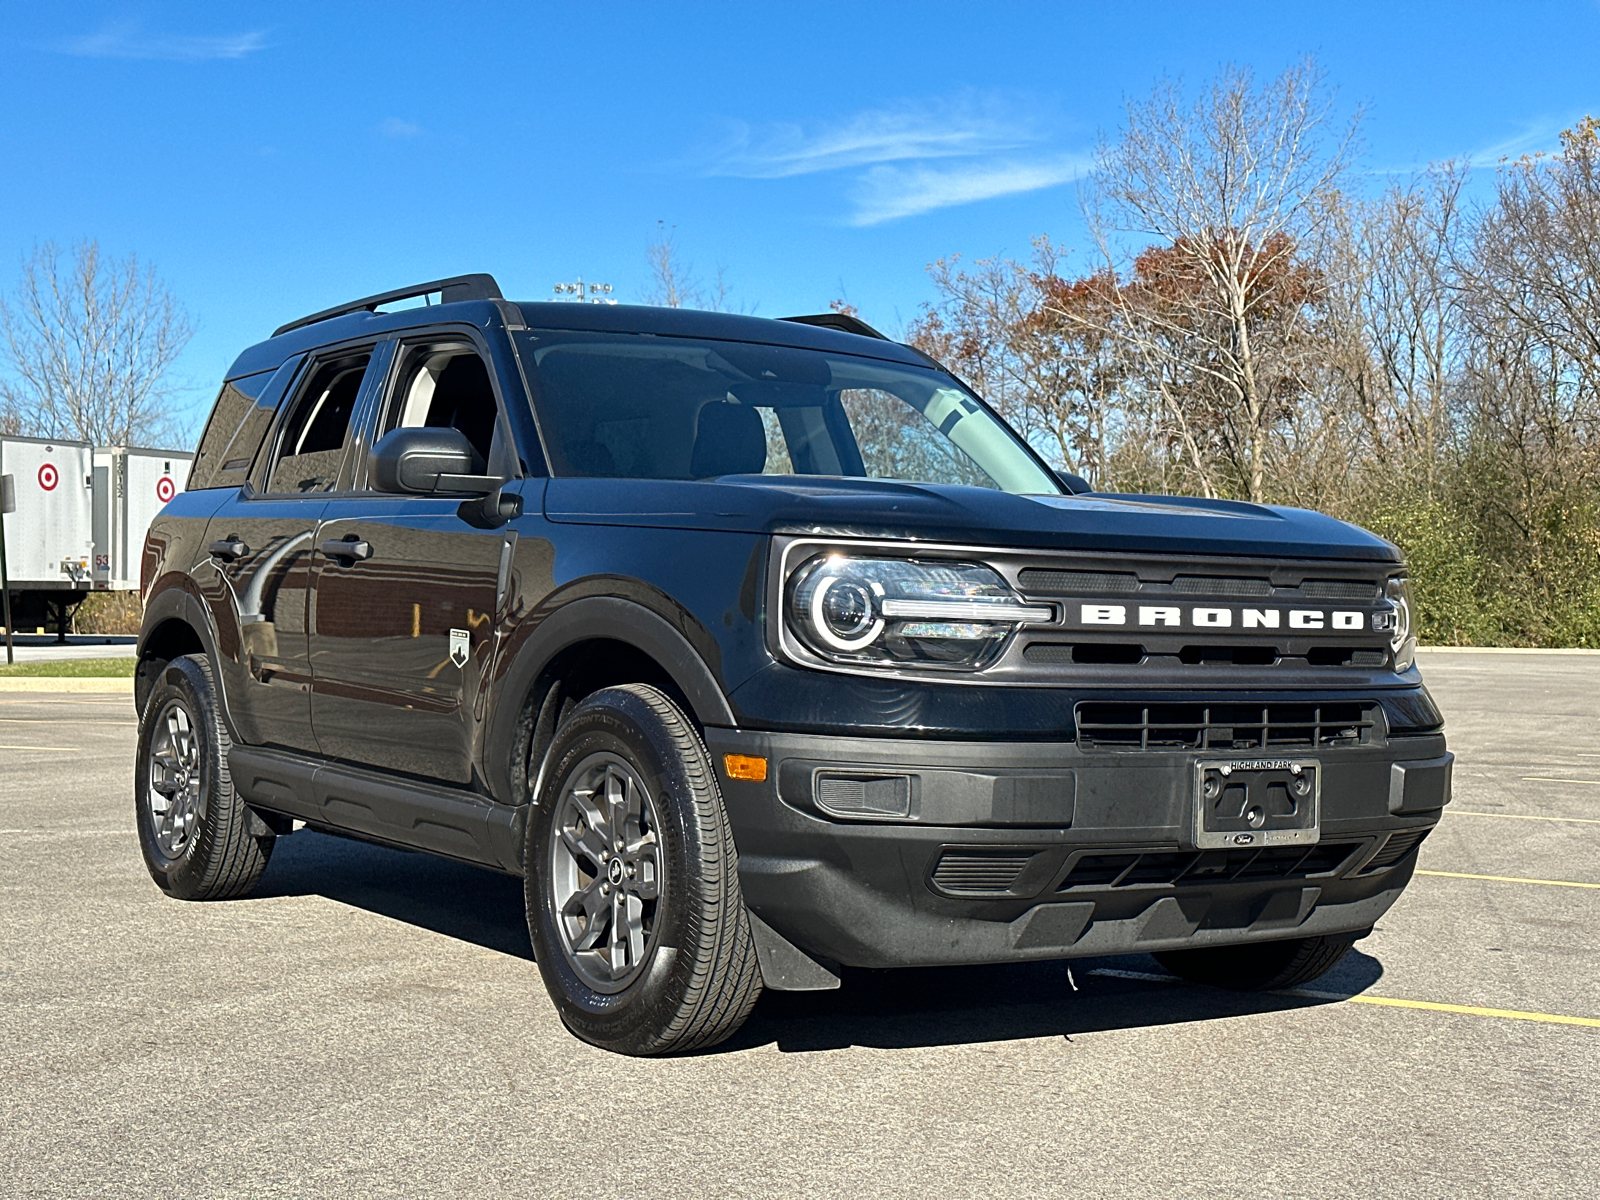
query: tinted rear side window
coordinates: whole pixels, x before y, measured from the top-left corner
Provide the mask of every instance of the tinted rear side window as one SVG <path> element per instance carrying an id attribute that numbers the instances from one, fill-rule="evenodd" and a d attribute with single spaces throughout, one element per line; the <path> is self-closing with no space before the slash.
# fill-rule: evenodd
<path id="1" fill-rule="evenodd" d="M 316 492 L 332 490 L 338 481 L 346 453 L 346 438 L 351 418 L 371 356 L 365 351 L 318 363 L 300 388 L 279 439 L 276 458 L 268 475 L 266 490 L 274 494 Z"/>
<path id="2" fill-rule="evenodd" d="M 224 385 L 215 403 L 200 444 L 185 490 L 236 488 L 243 484 L 270 425 L 283 389 L 270 386 L 278 372 L 265 371 L 229 380 Z"/>

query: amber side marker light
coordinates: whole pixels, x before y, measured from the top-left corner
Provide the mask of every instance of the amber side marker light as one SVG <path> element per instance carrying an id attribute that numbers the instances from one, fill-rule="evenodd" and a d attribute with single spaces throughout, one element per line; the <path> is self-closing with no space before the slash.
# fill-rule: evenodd
<path id="1" fill-rule="evenodd" d="M 762 782 L 768 778 L 768 761 L 765 757 L 731 754 L 726 754 L 724 758 L 725 772 L 730 779 L 743 781 Z"/>

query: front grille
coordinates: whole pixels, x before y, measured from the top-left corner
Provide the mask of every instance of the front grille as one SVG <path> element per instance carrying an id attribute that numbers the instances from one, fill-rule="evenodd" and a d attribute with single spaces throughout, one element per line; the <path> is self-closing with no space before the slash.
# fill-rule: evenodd
<path id="1" fill-rule="evenodd" d="M 934 884 L 943 891 L 960 894 L 990 894 L 1007 892 L 1034 856 L 1033 852 L 1024 850 L 962 850 L 944 852 L 931 876 Z"/>
<path id="2" fill-rule="evenodd" d="M 1378 595 L 1378 588 L 1376 584 L 1366 582 L 1346 581 L 1306 580 L 1300 586 L 1300 594 L 1309 599 L 1375 600 Z"/>
<path id="3" fill-rule="evenodd" d="M 1020 573 L 1019 582 L 1024 593 L 1044 595 L 1111 594 L 1129 594 L 1137 591 L 1141 583 L 1135 574 L 1028 568 Z"/>
<path id="4" fill-rule="evenodd" d="M 1148 704 L 1117 702 L 1084 702 L 1076 706 L 1077 743 L 1081 749 L 1124 750 L 1221 750 L 1316 749 L 1368 743 L 1376 722 L 1374 706 L 1357 703 L 1302 704 L 1278 703 L 1263 705 L 1232 703 L 1200 704 Z"/>
<path id="5" fill-rule="evenodd" d="M 1273 595 L 1273 584 L 1267 579 L 1223 578 L 1192 576 L 1179 576 L 1172 581 L 1172 588 L 1175 593 L 1206 596 L 1263 597 Z"/>
<path id="6" fill-rule="evenodd" d="M 1392 867 L 1411 853 L 1431 831 L 1431 828 L 1399 832 L 1392 834 L 1386 844 L 1366 865 L 1359 874 L 1363 875 L 1371 875 Z"/>
<path id="7" fill-rule="evenodd" d="M 1077 644 L 1037 642 L 1026 646 L 1024 657 L 1029 663 L 1052 664 L 1136 665 L 1145 658 L 1145 650 L 1141 644 L 1133 643 L 1090 642 Z"/>
<path id="8" fill-rule="evenodd" d="M 1121 888 L 1137 886 L 1160 886 L 1316 876 L 1336 872 L 1362 843 L 1358 842 L 1339 842 L 1305 846 L 1194 852 L 1136 851 L 1086 855 L 1078 859 L 1056 890 L 1063 891 L 1079 888 Z"/>

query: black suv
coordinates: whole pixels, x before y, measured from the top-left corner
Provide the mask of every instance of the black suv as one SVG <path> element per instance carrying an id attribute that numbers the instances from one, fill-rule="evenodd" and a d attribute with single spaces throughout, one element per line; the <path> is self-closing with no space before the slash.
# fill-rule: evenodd
<path id="1" fill-rule="evenodd" d="M 237 358 L 215 403 L 188 485 L 152 526 L 144 554 L 136 810 L 143 853 L 156 883 L 180 899 L 234 898 L 257 882 L 277 838 L 304 827 L 447 856 L 522 877 L 537 965 L 565 1023 L 582 1039 L 628 1054 L 708 1046 L 739 1027 L 762 989 L 835 988 L 843 968 L 1011 962 L 1147 951 L 1178 975 L 1231 987 L 1286 987 L 1325 972 L 1396 901 L 1450 792 L 1451 757 L 1416 667 L 1404 566 L 1392 544 L 1314 512 L 1188 498 L 1092 494 L 1077 477 L 1057 475 L 968 388 L 928 357 L 840 314 L 777 320 L 657 308 L 509 302 L 480 274 L 367 298 L 287 325 Z M 440 303 L 381 313 L 387 303 L 437 294 Z"/>

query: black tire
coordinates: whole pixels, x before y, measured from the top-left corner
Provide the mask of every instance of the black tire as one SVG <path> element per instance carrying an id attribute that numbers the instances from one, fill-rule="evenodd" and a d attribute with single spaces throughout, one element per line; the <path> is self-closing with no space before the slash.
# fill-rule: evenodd
<path id="1" fill-rule="evenodd" d="M 270 833 L 257 837 L 251 830 L 262 828 L 235 791 L 228 768 L 229 736 L 219 713 L 211 664 L 202 654 L 174 658 L 154 684 L 141 717 L 135 779 L 136 822 L 142 854 L 153 880 L 167 894 L 183 900 L 214 900 L 243 896 L 253 888 L 266 866 L 274 840 Z M 185 741 L 177 730 L 186 725 L 193 748 L 177 753 L 173 747 Z"/>
<path id="2" fill-rule="evenodd" d="M 1196 983 L 1243 991 L 1274 990 L 1298 986 L 1322 976 L 1342 959 L 1360 935 L 1348 933 L 1260 943 L 1155 953 L 1154 957 L 1169 972 Z"/>
<path id="3" fill-rule="evenodd" d="M 599 1047 L 626 1055 L 658 1055 L 692 1050 L 722 1042 L 744 1023 L 761 992 L 761 978 L 739 882 L 737 853 L 708 755 L 697 731 L 675 704 L 653 686 L 625 685 L 597 691 L 574 709 L 555 733 L 542 786 L 529 815 L 525 853 L 527 919 L 540 973 L 565 1025 L 578 1037 Z M 630 849 L 614 854 L 612 829 L 634 831 L 621 839 Z M 602 787 L 609 801 L 594 802 L 594 822 L 582 815 Z M 622 815 L 631 806 L 639 810 L 637 827 Z M 606 949 L 583 947 L 602 935 Z"/>

